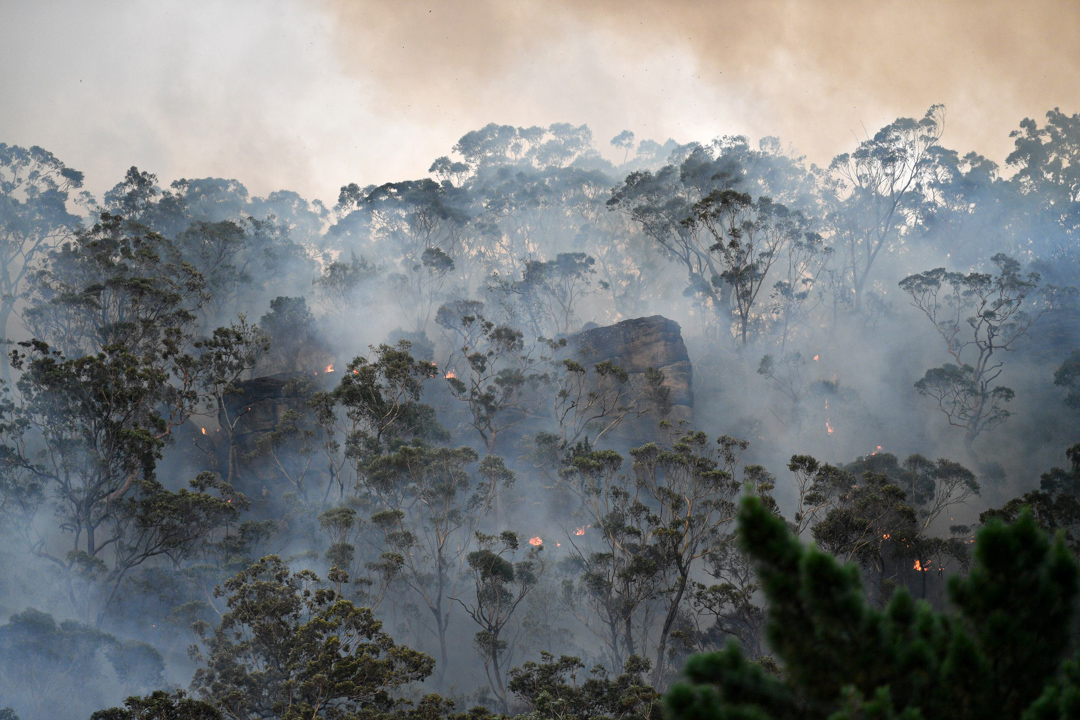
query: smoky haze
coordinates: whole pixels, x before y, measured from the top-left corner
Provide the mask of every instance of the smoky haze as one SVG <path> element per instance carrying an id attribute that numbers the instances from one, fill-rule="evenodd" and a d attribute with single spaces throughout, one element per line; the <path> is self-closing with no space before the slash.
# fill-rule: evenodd
<path id="1" fill-rule="evenodd" d="M 1007 135 L 1023 117 L 1038 117 L 1052 107 L 1075 111 L 1080 63 L 1080 30 L 1072 6 L 1055 2 L 1005 3 L 682 2 L 579 3 L 501 2 L 373 3 L 280 1 L 269 3 L 10 3 L 0 10 L 3 63 L 0 127 L 9 142 L 50 148 L 87 173 L 92 191 L 133 163 L 167 177 L 215 176 L 240 178 L 257 195 L 285 187 L 330 201 L 342 184 L 418 176 L 462 134 L 493 120 L 511 124 L 589 123 L 599 139 L 629 128 L 640 136 L 684 142 L 725 134 L 776 135 L 820 166 L 896 116 L 916 116 L 932 103 L 945 102 L 950 110 L 945 141 L 960 150 L 975 149 L 1002 164 L 1011 146 Z"/>
<path id="2" fill-rule="evenodd" d="M 750 560 L 737 549 L 734 503 L 752 491 L 781 513 L 800 536 L 855 564 L 867 579 L 867 598 L 883 604 L 895 586 L 944 608 L 946 573 L 965 572 L 985 512 L 1011 513 L 1037 488 L 1061 507 L 1080 508 L 1080 31 L 1067 4 L 849 2 L 331 2 L 330 0 L 0 3 L 0 720 L 81 720 L 130 696 L 179 688 L 222 708 L 227 699 L 293 692 L 231 644 L 233 622 L 277 621 L 283 604 L 236 610 L 249 580 L 309 570 L 361 607 L 399 644 L 435 659 L 397 699 L 438 692 L 463 712 L 476 704 L 518 719 L 541 717 L 536 696 L 506 682 L 551 654 L 663 692 L 691 655 L 737 639 L 752 660 L 770 655 L 764 607 Z M 274 584 L 282 602 L 319 581 L 305 574 Z M 229 718 L 278 718 L 278 708 L 255 705 Z M 1062 520 L 1080 557 L 1080 513 Z"/>

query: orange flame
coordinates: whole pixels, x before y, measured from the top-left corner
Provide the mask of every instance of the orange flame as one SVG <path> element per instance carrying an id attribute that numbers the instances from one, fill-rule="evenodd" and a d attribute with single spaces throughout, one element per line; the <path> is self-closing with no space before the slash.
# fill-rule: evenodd
<path id="1" fill-rule="evenodd" d="M 826 427 L 828 434 L 832 434 L 834 433 L 834 429 L 833 429 L 828 421 L 826 421 Z"/>
<path id="2" fill-rule="evenodd" d="M 543 540 L 539 536 L 528 539 L 528 543 L 531 545 L 537 547 L 543 545 Z"/>
<path id="3" fill-rule="evenodd" d="M 928 567 L 923 567 L 920 562 L 917 558 L 914 562 L 914 567 L 912 568 L 916 571 L 927 572 L 931 569 Z"/>
<path id="4" fill-rule="evenodd" d="M 878 445 L 875 450 L 875 451 L 870 454 L 871 456 L 875 456 L 879 452 L 882 450 L 882 446 Z"/>
<path id="5" fill-rule="evenodd" d="M 590 526 L 586 525 L 581 527 L 576 530 L 575 530 L 574 534 L 577 536 L 581 536 L 585 534 L 586 528 Z"/>
<path id="6" fill-rule="evenodd" d="M 887 533 L 882 535 L 883 539 L 888 539 L 892 536 L 891 535 Z"/>
<path id="7" fill-rule="evenodd" d="M 819 355 L 815 355 L 814 357 L 813 355 L 813 359 L 816 363 L 819 359 Z"/>
<path id="8" fill-rule="evenodd" d="M 453 379 L 457 377 L 455 373 L 451 370 L 445 374 L 445 378 L 448 379 Z"/>
<path id="9" fill-rule="evenodd" d="M 206 430 L 205 428 L 201 428 L 201 433 L 204 435 L 206 435 Z"/>
<path id="10" fill-rule="evenodd" d="M 325 372 L 327 373 L 331 373 L 335 372 L 334 367 L 334 366 L 331 362 L 326 368 Z"/>

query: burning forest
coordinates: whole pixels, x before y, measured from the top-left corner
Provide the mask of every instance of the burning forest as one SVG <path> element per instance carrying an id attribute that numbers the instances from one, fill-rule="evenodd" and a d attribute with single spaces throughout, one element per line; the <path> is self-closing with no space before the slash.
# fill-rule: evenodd
<path id="1" fill-rule="evenodd" d="M 682 26 L 722 27 L 720 11 L 806 29 L 819 22 L 801 14 L 630 3 L 631 29 L 615 8 L 491 4 L 487 20 L 468 7 L 399 8 L 291 1 L 234 15 L 238 56 L 265 59 L 266 88 L 294 88 L 279 117 L 302 128 L 335 97 L 348 124 L 350 92 L 370 94 L 369 140 L 310 132 L 311 158 L 262 152 L 269 125 L 236 121 L 245 159 L 166 139 L 158 113 L 180 104 L 195 59 L 222 54 L 221 24 L 175 5 L 177 26 L 154 25 L 150 36 L 202 46 L 182 61 L 148 50 L 148 74 L 178 62 L 174 99 L 153 99 L 125 142 L 94 129 L 56 136 L 29 88 L 26 109 L 0 116 L 0 720 L 559 718 L 1062 718 L 1076 715 L 1080 539 L 1080 116 L 1061 99 L 1010 115 L 998 138 L 972 129 L 970 97 L 937 78 L 939 97 L 856 132 L 796 129 L 788 115 L 741 117 L 792 81 L 729 59 L 739 83 L 722 78 L 695 37 L 669 41 L 698 65 L 711 88 L 736 114 L 695 115 L 681 80 L 659 81 L 688 123 L 673 123 L 632 80 L 594 92 L 610 102 L 542 109 L 546 82 L 587 99 L 549 48 L 609 48 L 566 60 L 588 77 L 613 77 L 605 52 L 637 67 L 623 42 L 642 38 L 641 58 L 659 61 L 650 43 Z M 387 77 L 466 118 L 490 114 L 462 128 L 438 113 L 427 126 L 403 108 Z M 502 93 L 496 63 L 529 90 L 523 113 L 478 91 Z M 9 27 L 74 24 L 27 8 L 0 9 Z M 498 32 L 480 59 L 473 33 L 493 23 L 520 42 L 507 47 Z M 469 75 L 475 102 L 444 94 L 449 71 Z M 96 72 L 114 51 L 94 49 L 85 67 L 88 84 L 112 92 Z M 285 62 L 263 32 L 311 47 Z M 309 63 L 340 68 L 324 92 Z M 109 16 L 121 24 L 159 11 L 143 8 Z M 438 22 L 461 33 L 453 47 L 431 27 Z M 341 43 L 346 31 L 371 39 L 371 49 Z M 844 76 L 819 57 L 816 79 Z M 396 136 L 397 160 L 377 149 Z M 417 70 L 419 46 L 433 53 Z"/>

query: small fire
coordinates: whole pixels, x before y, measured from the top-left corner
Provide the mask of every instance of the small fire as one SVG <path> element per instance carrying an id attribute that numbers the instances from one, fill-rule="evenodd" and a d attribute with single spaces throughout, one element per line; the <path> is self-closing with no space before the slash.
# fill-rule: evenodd
<path id="1" fill-rule="evenodd" d="M 579 527 L 579 528 L 575 530 L 574 534 L 577 536 L 584 536 L 586 529 L 590 526 L 588 525 L 585 526 Z"/>
<path id="2" fill-rule="evenodd" d="M 817 354 L 813 356 L 813 360 L 816 362 L 819 361 L 819 354 L 818 356 Z"/>
<path id="3" fill-rule="evenodd" d="M 205 428 L 201 428 L 201 433 L 204 435 L 206 435 L 206 430 Z"/>
<path id="4" fill-rule="evenodd" d="M 537 547 L 542 546 L 543 542 L 542 538 L 538 536 L 529 539 L 528 542 L 531 546 Z"/>
<path id="5" fill-rule="evenodd" d="M 916 571 L 927 572 L 931 569 L 928 567 L 923 567 L 920 562 L 917 558 L 914 562 L 914 567 L 912 568 Z"/>
<path id="6" fill-rule="evenodd" d="M 875 450 L 869 455 L 873 456 L 877 455 L 882 449 L 882 446 L 878 445 Z"/>
<path id="7" fill-rule="evenodd" d="M 826 425 L 827 433 L 829 434 L 833 434 L 834 430 L 831 426 L 828 420 L 825 424 Z"/>
<path id="8" fill-rule="evenodd" d="M 326 368 L 325 372 L 327 373 L 331 373 L 335 372 L 333 364 L 329 364 Z"/>
<path id="9" fill-rule="evenodd" d="M 891 535 L 887 533 L 882 535 L 883 539 L 887 539 L 886 540 L 890 539 Z"/>
<path id="10" fill-rule="evenodd" d="M 457 377 L 455 373 L 451 370 L 445 374 L 445 378 L 448 379 L 453 379 Z"/>

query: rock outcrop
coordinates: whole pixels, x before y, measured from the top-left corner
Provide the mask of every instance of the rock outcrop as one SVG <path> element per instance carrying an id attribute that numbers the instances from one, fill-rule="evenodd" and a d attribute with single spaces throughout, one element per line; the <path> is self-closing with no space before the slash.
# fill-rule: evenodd
<path id="1" fill-rule="evenodd" d="M 665 376 L 664 385 L 671 389 L 671 410 L 667 418 L 676 425 L 681 421 L 693 421 L 692 366 L 677 322 L 658 315 L 623 321 L 610 326 L 587 329 L 568 337 L 570 346 L 581 360 L 593 364 L 608 360 L 618 365 L 630 374 L 633 381 L 651 367 L 660 370 Z M 635 421 L 627 434 L 635 441 L 653 441 L 654 437 L 639 437 L 646 429 Z"/>

